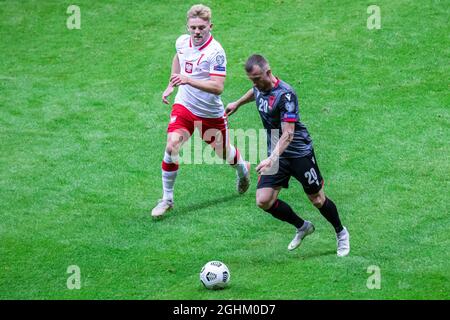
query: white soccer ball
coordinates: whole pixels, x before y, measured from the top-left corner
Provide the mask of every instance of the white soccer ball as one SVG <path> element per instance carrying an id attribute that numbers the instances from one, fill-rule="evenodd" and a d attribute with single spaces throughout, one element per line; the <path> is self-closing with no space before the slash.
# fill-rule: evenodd
<path id="1" fill-rule="evenodd" d="M 211 261 L 206 263 L 201 270 L 200 275 L 200 280 L 204 286 L 208 289 L 222 289 L 226 287 L 230 280 L 230 273 L 228 268 L 223 262 L 219 261 Z"/>

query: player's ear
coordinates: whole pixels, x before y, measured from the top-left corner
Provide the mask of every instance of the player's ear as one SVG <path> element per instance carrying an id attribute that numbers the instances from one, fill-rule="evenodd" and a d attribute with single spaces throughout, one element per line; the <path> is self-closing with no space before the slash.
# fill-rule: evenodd
<path id="1" fill-rule="evenodd" d="M 213 24 L 211 22 L 210 24 L 210 30 L 214 29 L 213 28 Z"/>

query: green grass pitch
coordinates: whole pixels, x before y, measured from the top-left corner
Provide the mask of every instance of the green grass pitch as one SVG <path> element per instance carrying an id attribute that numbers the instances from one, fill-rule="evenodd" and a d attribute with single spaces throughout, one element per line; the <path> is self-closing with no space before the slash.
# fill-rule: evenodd
<path id="1" fill-rule="evenodd" d="M 286 250 L 295 230 L 255 207 L 256 173 L 248 193 L 238 197 L 235 190 L 235 172 L 226 165 L 181 165 L 175 191 L 176 208 L 161 221 L 153 221 L 148 213 L 161 196 L 161 164 L 170 109 L 159 100 L 169 77 L 175 39 L 185 31 L 185 13 L 192 4 L 184 1 L 76 1 L 81 10 L 81 30 L 69 30 L 66 26 L 68 1 L 23 1 L 1 0 L 0 11 L 0 299 L 448 299 L 450 290 L 449 147 L 450 136 L 449 73 L 450 49 L 449 26 L 450 4 L 445 1 L 262 1 L 205 1 L 213 9 L 214 35 L 227 51 L 228 74 L 222 99 L 226 104 L 241 96 L 251 85 L 242 67 L 245 60 L 252 52 L 266 55 L 276 75 L 294 86 L 299 96 L 302 118 L 312 135 L 327 194 L 336 202 L 343 221 L 351 233 L 352 252 L 345 258 L 336 257 L 334 231 L 308 200 L 295 180 L 280 196 L 305 218 L 314 222 L 317 230 L 294 253 Z M 231 285 L 223 291 L 207 291 L 198 280 L 201 266 L 209 260 L 222 260 L 231 270 Z M 249 103 L 229 119 L 232 129 L 258 129 L 262 126 L 255 106 Z M 374 4 L 381 8 L 381 30 L 367 29 L 367 6 Z M 81 289 L 67 289 L 67 267 L 76 264 L 81 271 Z M 380 267 L 381 289 L 367 288 L 371 265 Z"/>

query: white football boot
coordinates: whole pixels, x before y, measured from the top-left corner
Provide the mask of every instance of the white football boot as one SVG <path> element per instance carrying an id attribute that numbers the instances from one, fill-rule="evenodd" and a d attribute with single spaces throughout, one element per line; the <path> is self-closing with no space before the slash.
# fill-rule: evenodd
<path id="1" fill-rule="evenodd" d="M 346 227 L 343 227 L 343 230 L 336 235 L 337 241 L 337 256 L 342 257 L 346 256 L 349 254 L 350 250 L 350 236 L 348 231 Z"/>
<path id="2" fill-rule="evenodd" d="M 237 174 L 237 183 L 236 181 L 237 189 L 238 193 L 241 194 L 245 193 L 248 189 L 250 184 L 250 162 L 246 162 L 247 172 L 247 173 L 244 177 L 240 178 Z"/>
<path id="3" fill-rule="evenodd" d="M 288 250 L 292 251 L 293 250 L 297 248 L 305 237 L 311 234 L 315 231 L 315 228 L 313 224 L 309 221 L 305 221 L 304 225 L 301 228 L 297 229 L 295 237 L 293 239 L 288 246 Z"/>
<path id="4" fill-rule="evenodd" d="M 151 213 L 151 216 L 155 218 L 157 218 L 161 217 L 167 212 L 173 208 L 173 202 L 172 200 L 160 199 L 158 202 L 158 203 L 153 209 Z"/>

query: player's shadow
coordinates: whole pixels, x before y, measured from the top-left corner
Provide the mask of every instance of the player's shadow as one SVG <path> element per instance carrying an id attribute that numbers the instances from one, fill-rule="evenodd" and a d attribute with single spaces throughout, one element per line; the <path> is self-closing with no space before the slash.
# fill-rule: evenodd
<path id="1" fill-rule="evenodd" d="M 321 251 L 317 251 L 311 252 L 304 254 L 302 254 L 302 258 L 305 259 L 309 259 L 321 257 L 327 256 L 331 256 L 336 255 L 336 250 L 333 250 L 329 249 L 331 250 Z"/>
<path id="2" fill-rule="evenodd" d="M 218 205 L 222 205 L 225 203 L 230 202 L 239 198 L 239 196 L 235 194 L 231 194 L 224 196 L 220 197 L 206 200 L 198 203 L 192 203 L 188 205 L 179 206 L 174 210 L 182 212 L 188 212 L 206 209 L 212 207 L 217 207 Z"/>

